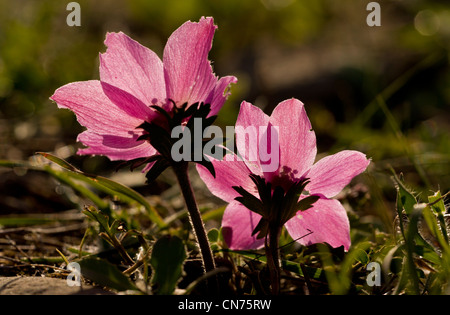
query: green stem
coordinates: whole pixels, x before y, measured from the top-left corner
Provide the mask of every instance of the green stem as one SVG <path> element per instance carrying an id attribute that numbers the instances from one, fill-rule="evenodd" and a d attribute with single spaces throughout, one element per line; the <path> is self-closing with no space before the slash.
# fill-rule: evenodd
<path id="1" fill-rule="evenodd" d="M 118 252 L 126 264 L 130 265 L 134 265 L 135 263 L 131 257 L 129 255 L 123 246 L 120 242 L 116 237 L 116 236 L 111 234 L 108 232 L 101 232 L 99 235 L 112 245 Z"/>
<path id="2" fill-rule="evenodd" d="M 281 269 L 279 249 L 279 240 L 281 232 L 281 228 L 277 225 L 269 226 L 269 233 L 265 240 L 265 249 L 268 267 L 269 268 L 270 278 L 272 290 L 272 295 L 279 295 L 280 291 L 280 277 Z"/>
<path id="3" fill-rule="evenodd" d="M 179 162 L 173 164 L 173 169 L 176 175 L 189 213 L 191 224 L 193 228 L 194 234 L 197 240 L 202 258 L 204 268 L 206 273 L 213 271 L 215 268 L 215 263 L 205 228 L 200 212 L 198 208 L 192 188 L 190 182 L 188 172 L 188 162 Z M 217 281 L 215 285 L 217 289 Z"/>

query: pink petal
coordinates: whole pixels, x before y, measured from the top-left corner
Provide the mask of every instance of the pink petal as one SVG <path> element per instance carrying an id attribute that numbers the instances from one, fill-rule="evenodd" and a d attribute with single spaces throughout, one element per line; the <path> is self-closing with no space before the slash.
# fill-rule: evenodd
<path id="1" fill-rule="evenodd" d="M 229 89 L 230 84 L 238 82 L 237 78 L 233 76 L 226 76 L 221 78 L 220 78 L 208 95 L 204 102 L 211 105 L 211 111 L 209 116 L 217 115 L 223 105 L 230 94 Z"/>
<path id="2" fill-rule="evenodd" d="M 159 119 L 159 114 L 134 96 L 123 90 L 109 84 L 105 82 L 101 82 L 102 87 L 105 94 L 113 103 L 127 114 L 132 117 L 137 118 L 140 122 L 146 121 L 150 122 L 154 119 Z"/>
<path id="3" fill-rule="evenodd" d="M 128 109 L 119 107 L 119 105 L 129 106 L 125 103 L 118 102 L 114 103 L 108 96 L 106 96 L 100 81 L 84 81 L 82 82 L 76 82 L 68 84 L 56 90 L 51 99 L 57 103 L 59 108 L 67 108 L 71 110 L 75 113 L 80 124 L 86 127 L 93 132 L 100 134 L 108 134 L 128 137 L 130 133 L 134 131 L 143 121 L 142 117 L 136 117 L 137 115 L 130 115 Z"/>
<path id="4" fill-rule="evenodd" d="M 89 130 L 80 134 L 77 140 L 83 143 L 83 144 L 89 148 L 80 149 L 77 154 L 86 155 L 102 155 L 107 157 L 112 160 L 131 160 L 144 157 L 148 157 L 153 155 L 157 152 L 147 141 L 137 141 L 138 135 L 130 135 L 129 137 L 125 137 L 110 135 L 100 135 L 89 131 Z"/>
<path id="5" fill-rule="evenodd" d="M 280 169 L 284 167 L 281 163 L 280 159 L 282 148 L 281 148 L 279 139 L 280 137 L 279 130 L 279 126 L 275 126 L 269 121 L 267 128 L 260 134 L 259 145 L 259 151 L 260 163 L 264 176 L 267 181 L 271 181 L 275 178 L 278 178 L 278 174 Z M 292 182 L 287 182 L 285 183 L 289 184 Z"/>
<path id="6" fill-rule="evenodd" d="M 222 231 L 225 241 L 230 249 L 236 250 L 253 249 L 261 248 L 264 244 L 264 239 L 256 239 L 256 235 L 252 236 L 251 235 L 254 229 L 259 222 L 261 216 L 249 210 L 240 203 L 236 201 L 234 201 L 229 204 L 225 210 L 222 221 Z"/>
<path id="7" fill-rule="evenodd" d="M 278 171 L 282 177 L 300 178 L 313 164 L 317 153 L 316 142 L 316 138 L 310 122 L 305 110 L 303 103 L 296 99 L 289 99 L 278 104 L 270 117 L 270 123 L 279 128 L 279 142 L 280 152 L 279 163 L 282 168 Z M 277 176 L 276 171 L 271 176 Z M 271 179 L 266 176 L 269 181 Z"/>
<path id="8" fill-rule="evenodd" d="M 179 106 L 186 102 L 192 104 L 198 102 L 210 103 L 216 114 L 226 98 L 224 91 L 229 84 L 237 80 L 233 77 L 227 77 L 218 82 L 218 78 L 214 74 L 208 57 L 216 27 L 212 18 L 203 18 L 197 23 L 188 21 L 172 33 L 165 47 L 163 59 L 164 69 L 167 91 L 167 97 L 175 101 Z"/>
<path id="9" fill-rule="evenodd" d="M 106 53 L 100 55 L 100 75 L 101 81 L 108 83 L 121 89 L 136 97 L 147 105 L 154 104 L 162 104 L 166 102 L 166 91 L 163 67 L 162 62 L 158 56 L 151 50 L 143 46 L 126 35 L 121 32 L 119 33 L 108 33 L 106 37 L 105 43 L 108 47 Z"/>
<path id="10" fill-rule="evenodd" d="M 257 196 L 257 191 L 255 185 L 248 175 L 252 174 L 243 161 L 233 154 L 232 156 L 226 156 L 227 160 L 220 161 L 210 157 L 210 159 L 213 164 L 216 175 L 214 178 L 206 168 L 196 163 L 197 170 L 201 178 L 211 192 L 211 193 L 227 202 L 233 202 L 236 197 L 240 196 L 231 186 L 240 186 Z"/>
<path id="11" fill-rule="evenodd" d="M 247 102 L 243 101 L 241 104 L 240 111 L 238 115 L 235 128 L 236 138 L 236 146 L 240 155 L 241 155 L 247 166 L 253 173 L 261 176 L 263 173 L 261 167 L 259 138 L 260 132 L 267 129 L 269 118 L 261 109 Z"/>
<path id="12" fill-rule="evenodd" d="M 323 199 L 321 198 L 309 209 L 305 211 L 300 211 L 284 225 L 291 236 L 291 237 L 299 243 L 306 246 L 317 243 L 327 243 L 334 248 L 344 246 L 345 251 L 349 249 L 351 243 L 350 236 L 350 226 L 346 211 L 339 201 L 331 199 Z"/>
<path id="13" fill-rule="evenodd" d="M 311 182 L 306 188 L 311 194 L 318 193 L 330 198 L 338 194 L 345 186 L 349 184 L 352 178 L 363 172 L 366 169 L 370 162 L 363 153 L 357 151 L 345 150 L 330 156 L 325 157 L 315 163 L 307 175 L 310 178 Z"/>

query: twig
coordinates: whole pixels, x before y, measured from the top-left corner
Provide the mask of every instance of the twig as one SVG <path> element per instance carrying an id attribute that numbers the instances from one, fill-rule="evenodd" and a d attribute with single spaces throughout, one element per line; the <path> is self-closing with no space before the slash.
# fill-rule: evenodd
<path id="1" fill-rule="evenodd" d="M 17 246 L 16 242 L 9 237 L 9 235 L 6 235 L 5 237 L 15 249 L 19 251 L 23 256 L 25 256 L 30 263 L 34 263 L 33 262 L 27 253 L 26 253 L 18 246 Z"/>

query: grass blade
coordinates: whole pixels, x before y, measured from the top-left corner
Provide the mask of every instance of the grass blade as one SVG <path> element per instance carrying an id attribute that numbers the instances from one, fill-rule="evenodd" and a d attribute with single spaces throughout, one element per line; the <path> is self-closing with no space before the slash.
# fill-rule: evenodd
<path id="1" fill-rule="evenodd" d="M 86 180 L 91 183 L 94 183 L 98 188 L 98 185 L 102 186 L 114 192 L 118 193 L 127 197 L 139 203 L 146 209 L 149 216 L 152 221 L 160 228 L 165 228 L 166 224 L 154 207 L 152 207 L 144 197 L 139 193 L 128 187 L 124 185 L 104 177 L 90 174 L 84 172 L 78 169 L 66 161 L 53 155 L 49 153 L 37 152 L 41 155 L 47 159 L 57 164 L 65 169 L 82 176 Z"/>

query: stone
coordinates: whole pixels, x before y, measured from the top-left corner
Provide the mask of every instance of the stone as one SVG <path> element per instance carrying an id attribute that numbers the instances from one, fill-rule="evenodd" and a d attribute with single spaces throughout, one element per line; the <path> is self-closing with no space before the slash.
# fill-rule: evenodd
<path id="1" fill-rule="evenodd" d="M 69 287 L 65 279 L 52 278 L 48 277 L 26 277 L 0 277 L 0 295 L 110 295 L 115 293 L 108 291 L 90 285 L 82 284 L 80 287 L 76 286 Z"/>

